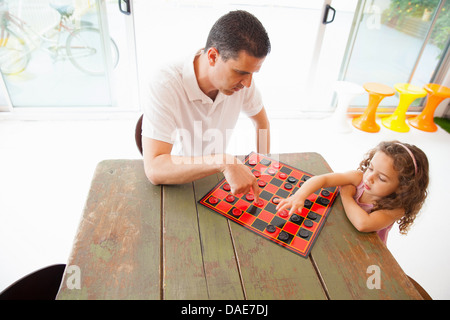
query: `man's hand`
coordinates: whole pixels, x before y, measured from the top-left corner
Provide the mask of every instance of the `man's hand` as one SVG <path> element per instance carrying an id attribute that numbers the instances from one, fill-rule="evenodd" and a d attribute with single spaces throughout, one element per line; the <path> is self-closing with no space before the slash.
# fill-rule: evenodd
<path id="1" fill-rule="evenodd" d="M 231 188 L 231 193 L 235 195 L 240 194 L 244 194 L 248 193 L 252 190 L 255 197 L 255 201 L 259 201 L 259 197 L 260 191 L 256 178 L 253 174 L 250 169 L 243 164 L 239 162 L 240 163 L 228 164 L 226 165 L 224 170 L 222 171 L 225 177 Z"/>

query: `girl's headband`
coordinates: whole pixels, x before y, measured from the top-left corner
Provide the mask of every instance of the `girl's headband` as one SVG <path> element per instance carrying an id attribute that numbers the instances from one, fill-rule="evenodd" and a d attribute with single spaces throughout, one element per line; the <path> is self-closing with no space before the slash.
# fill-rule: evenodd
<path id="1" fill-rule="evenodd" d="M 409 148 L 404 145 L 400 143 L 394 143 L 401 146 L 408 152 L 408 153 L 413 161 L 415 169 L 415 175 L 417 175 L 417 165 L 416 160 L 413 154 Z"/>

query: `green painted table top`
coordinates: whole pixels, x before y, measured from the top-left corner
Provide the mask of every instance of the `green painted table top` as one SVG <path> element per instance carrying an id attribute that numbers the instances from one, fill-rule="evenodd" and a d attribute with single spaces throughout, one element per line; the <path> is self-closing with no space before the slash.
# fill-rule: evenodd
<path id="1" fill-rule="evenodd" d="M 308 258 L 301 257 L 255 234 L 198 204 L 198 200 L 223 178 L 219 173 L 194 182 L 181 185 L 154 186 L 146 179 L 142 160 L 104 160 L 97 166 L 57 299 L 212 299 L 216 300 L 267 299 L 422 299 L 393 257 L 375 233 L 360 233 L 351 225 L 344 212 L 340 197 L 336 199 L 327 221 Z M 275 155 L 280 161 L 315 175 L 331 172 L 331 168 L 318 153 L 293 153 Z"/>

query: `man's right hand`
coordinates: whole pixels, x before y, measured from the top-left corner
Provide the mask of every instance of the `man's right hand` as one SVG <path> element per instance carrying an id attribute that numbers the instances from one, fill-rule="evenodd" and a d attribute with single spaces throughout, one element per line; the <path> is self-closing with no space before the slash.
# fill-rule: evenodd
<path id="1" fill-rule="evenodd" d="M 255 201 L 259 201 L 259 197 L 260 191 L 256 178 L 253 174 L 249 168 L 236 159 L 237 163 L 230 164 L 226 164 L 224 170 L 222 171 L 227 181 L 231 188 L 231 193 L 235 195 L 248 193 L 252 191 L 255 197 Z"/>

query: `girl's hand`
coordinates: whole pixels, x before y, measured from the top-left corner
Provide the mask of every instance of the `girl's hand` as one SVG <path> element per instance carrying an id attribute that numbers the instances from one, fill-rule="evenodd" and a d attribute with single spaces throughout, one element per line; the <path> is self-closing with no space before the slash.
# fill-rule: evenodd
<path id="1" fill-rule="evenodd" d="M 296 210 L 300 210 L 303 208 L 304 204 L 304 200 L 299 197 L 297 197 L 294 195 L 286 199 L 281 200 L 277 206 L 276 208 L 278 211 L 290 209 L 289 214 L 290 217 Z"/>

